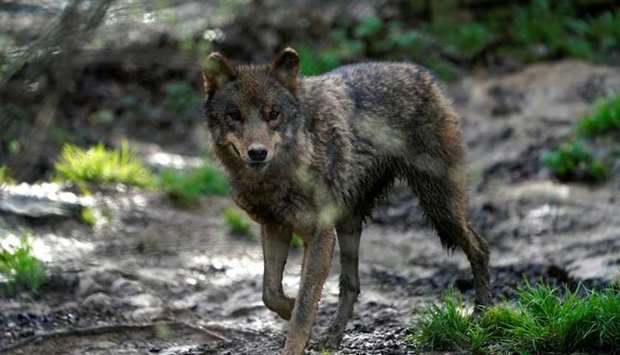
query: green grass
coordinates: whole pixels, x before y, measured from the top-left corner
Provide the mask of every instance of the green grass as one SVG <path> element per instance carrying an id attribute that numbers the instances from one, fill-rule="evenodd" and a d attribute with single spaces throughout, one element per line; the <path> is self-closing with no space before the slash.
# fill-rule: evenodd
<path id="1" fill-rule="evenodd" d="M 15 180 L 10 176 L 10 172 L 8 167 L 3 165 L 0 165 L 0 186 L 3 185 L 11 185 L 15 184 Z"/>
<path id="2" fill-rule="evenodd" d="M 224 209 L 222 215 L 225 223 L 232 234 L 242 236 L 251 236 L 251 222 L 247 218 L 243 217 L 237 209 L 229 207 L 229 208 Z"/>
<path id="3" fill-rule="evenodd" d="M 464 304 L 462 298 L 453 293 L 445 296 L 441 304 L 429 307 L 411 328 L 409 340 L 415 348 L 421 351 L 463 351 L 488 354 L 497 354 L 557 352 L 566 353 L 574 352 L 607 351 L 615 349 L 620 338 L 620 290 L 618 286 L 599 291 L 591 291 L 580 289 L 575 291 L 555 289 L 547 285 L 537 286 L 526 285 L 518 290 L 517 297 L 513 303 L 506 302 L 488 309 L 477 318 L 462 311 Z"/>
<path id="4" fill-rule="evenodd" d="M 543 163 L 561 180 L 581 180 L 597 182 L 604 181 L 610 176 L 608 164 L 604 160 L 597 158 L 592 150 L 587 148 L 584 142 L 606 134 L 620 133 L 620 94 L 613 97 L 600 99 L 595 104 L 592 113 L 580 119 L 575 128 L 573 137 L 566 143 L 545 153 L 542 158 Z"/>
<path id="5" fill-rule="evenodd" d="M 609 175 L 609 169 L 604 162 L 594 157 L 592 152 L 587 149 L 578 141 L 566 143 L 555 149 L 545 153 L 542 159 L 544 164 L 553 172 L 555 176 L 564 181 L 575 180 L 598 182 L 606 180 Z"/>
<path id="6" fill-rule="evenodd" d="M 291 241 L 291 246 L 294 248 L 300 248 L 303 246 L 303 242 L 302 238 L 298 235 L 294 233 L 293 234 Z"/>
<path id="7" fill-rule="evenodd" d="M 163 170 L 158 179 L 158 186 L 163 191 L 174 201 L 183 206 L 191 206 L 197 203 L 200 197 L 209 195 L 218 196 L 227 196 L 230 192 L 230 186 L 226 177 L 215 167 L 207 162 L 203 166 L 190 171 L 182 171 L 174 169 L 167 169 Z"/>
<path id="8" fill-rule="evenodd" d="M 102 143 L 87 149 L 83 149 L 74 145 L 66 144 L 63 148 L 60 159 L 55 165 L 55 170 L 57 178 L 61 180 L 74 182 L 79 185 L 86 183 L 120 183 L 142 187 L 151 187 L 154 183 L 154 178 L 141 161 L 134 153 L 130 151 L 126 143 L 123 143 L 119 149 L 110 150 L 105 148 Z"/>
<path id="9" fill-rule="evenodd" d="M 620 94 L 613 97 L 605 99 L 600 99 L 597 101 L 591 114 L 582 118 L 578 123 L 576 131 L 580 136 L 590 137 L 615 132 L 620 133 Z"/>
<path id="10" fill-rule="evenodd" d="M 37 295 L 47 279 L 47 273 L 43 263 L 32 255 L 32 249 L 29 243 L 27 234 L 23 234 L 20 240 L 20 245 L 13 250 L 8 250 L 0 247 L 0 274 L 7 280 L 6 285 L 6 289 L 9 294 L 14 294 L 21 290 L 25 290 Z"/>
<path id="11" fill-rule="evenodd" d="M 97 221 L 96 215 L 94 211 L 91 207 L 85 207 L 87 208 L 83 208 L 80 214 L 80 220 L 85 224 L 91 226 L 91 227 L 96 225 Z"/>

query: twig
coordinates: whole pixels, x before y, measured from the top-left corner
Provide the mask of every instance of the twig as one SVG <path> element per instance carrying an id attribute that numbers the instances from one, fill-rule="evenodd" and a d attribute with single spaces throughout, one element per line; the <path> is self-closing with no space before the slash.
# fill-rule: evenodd
<path id="1" fill-rule="evenodd" d="M 94 336 L 109 333 L 125 332 L 145 330 L 157 327 L 168 327 L 172 328 L 184 327 L 204 334 L 215 339 L 226 342 L 231 341 L 217 332 L 201 327 L 199 327 L 183 322 L 174 321 L 176 322 L 158 322 L 142 324 L 117 324 L 71 329 L 64 329 L 48 332 L 39 333 L 4 347 L 0 349 L 0 353 L 4 353 L 13 350 L 24 347 L 37 342 L 46 341 L 55 338 L 60 338 L 72 336 Z"/>

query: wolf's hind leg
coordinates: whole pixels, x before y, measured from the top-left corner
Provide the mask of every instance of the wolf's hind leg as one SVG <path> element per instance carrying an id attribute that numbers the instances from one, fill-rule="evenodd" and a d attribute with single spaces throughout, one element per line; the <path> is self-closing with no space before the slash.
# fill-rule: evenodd
<path id="1" fill-rule="evenodd" d="M 488 266 L 489 258 L 489 252 L 487 242 L 471 228 L 467 217 L 465 192 L 463 178 L 459 170 L 449 170 L 446 175 L 440 176 L 427 172 L 418 171 L 409 175 L 408 180 L 418 197 L 421 206 L 437 232 L 443 245 L 448 249 L 453 249 L 458 246 L 464 251 L 471 266 L 476 296 L 476 305 L 483 306 L 490 304 L 491 300 L 489 287 L 490 281 Z"/>
<path id="2" fill-rule="evenodd" d="M 267 225 L 263 225 L 261 235 L 264 258 L 263 297 L 263 301 L 267 307 L 278 314 L 285 320 L 290 320 L 295 300 L 285 295 L 282 286 L 282 279 L 285 265 L 288 255 L 292 233 L 290 230 L 279 226 Z"/>
<path id="3" fill-rule="evenodd" d="M 358 215 L 341 221 L 337 226 L 338 241 L 340 250 L 340 261 L 341 265 L 340 284 L 340 290 L 337 314 L 323 335 L 321 341 L 321 345 L 330 349 L 337 349 L 342 339 L 344 331 L 348 322 L 352 315 L 354 307 L 360 292 L 360 287 L 358 271 L 359 247 L 362 225 L 362 220 Z"/>

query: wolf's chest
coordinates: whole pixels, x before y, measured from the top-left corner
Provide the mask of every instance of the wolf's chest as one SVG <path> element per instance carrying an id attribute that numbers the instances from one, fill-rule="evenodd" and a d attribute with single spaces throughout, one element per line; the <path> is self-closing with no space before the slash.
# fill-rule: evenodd
<path id="1" fill-rule="evenodd" d="M 312 198 L 298 189 L 282 185 L 280 189 L 245 191 L 235 191 L 233 198 L 238 205 L 247 212 L 250 217 L 260 224 L 276 224 L 294 226 L 301 224 L 307 224 L 303 222 L 314 212 Z"/>

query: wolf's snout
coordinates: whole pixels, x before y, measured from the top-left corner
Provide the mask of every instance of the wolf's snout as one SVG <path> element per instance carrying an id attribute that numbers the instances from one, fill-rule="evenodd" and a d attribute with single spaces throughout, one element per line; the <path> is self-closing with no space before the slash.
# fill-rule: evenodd
<path id="1" fill-rule="evenodd" d="M 264 162 L 266 159 L 268 154 L 268 150 L 263 145 L 257 144 L 251 144 L 247 152 L 251 162 Z"/>

